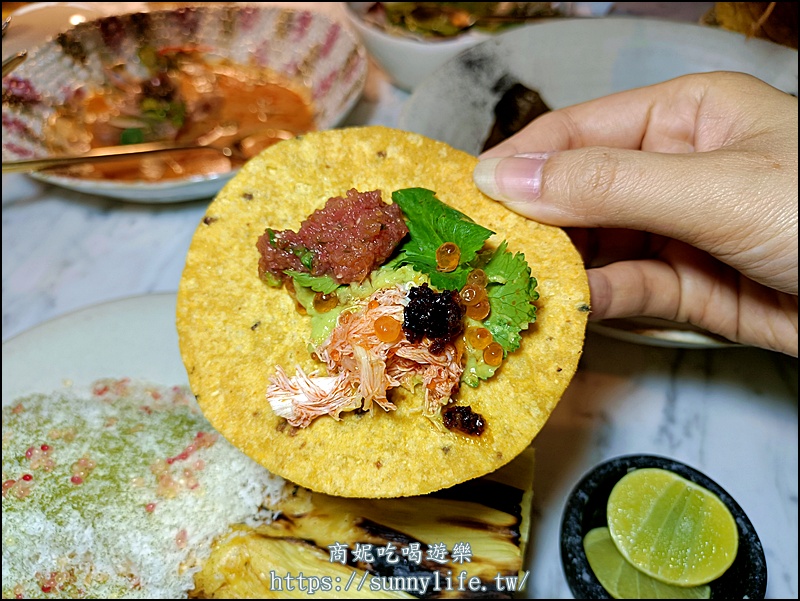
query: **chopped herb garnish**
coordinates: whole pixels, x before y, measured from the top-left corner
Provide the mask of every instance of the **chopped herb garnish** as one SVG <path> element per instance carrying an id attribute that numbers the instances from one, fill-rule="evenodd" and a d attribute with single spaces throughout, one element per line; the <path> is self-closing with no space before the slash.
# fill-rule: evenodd
<path id="1" fill-rule="evenodd" d="M 120 145 L 138 144 L 144 142 L 144 131 L 140 128 L 129 128 L 124 130 L 123 130 L 120 136 Z"/>

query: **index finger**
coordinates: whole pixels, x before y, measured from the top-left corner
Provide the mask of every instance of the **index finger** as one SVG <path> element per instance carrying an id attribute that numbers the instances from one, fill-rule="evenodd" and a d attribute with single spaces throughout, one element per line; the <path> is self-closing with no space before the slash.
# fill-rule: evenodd
<path id="1" fill-rule="evenodd" d="M 480 158 L 501 157 L 533 152 L 548 152 L 581 148 L 591 146 L 602 146 L 654 152 L 681 153 L 692 152 L 694 148 L 696 117 L 705 89 L 704 81 L 692 76 L 685 76 L 667 82 L 621 92 L 544 114 L 513 136 L 482 154 Z"/>

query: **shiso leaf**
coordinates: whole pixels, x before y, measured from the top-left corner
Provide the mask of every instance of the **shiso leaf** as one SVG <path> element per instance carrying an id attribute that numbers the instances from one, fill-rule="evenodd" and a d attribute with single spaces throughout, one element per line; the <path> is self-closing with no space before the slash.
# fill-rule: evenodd
<path id="1" fill-rule="evenodd" d="M 485 242 L 494 232 L 474 222 L 467 216 L 437 199 L 434 192 L 423 188 L 410 188 L 392 192 L 392 200 L 399 205 L 406 217 L 409 231 L 409 238 L 400 249 L 399 262 L 409 264 L 430 277 L 431 285 L 439 290 L 448 290 L 459 289 L 464 286 L 470 270 L 469 264 L 473 261 Z M 458 268 L 446 274 L 437 270 L 436 251 L 445 242 L 454 242 L 459 248 L 461 253 Z"/>

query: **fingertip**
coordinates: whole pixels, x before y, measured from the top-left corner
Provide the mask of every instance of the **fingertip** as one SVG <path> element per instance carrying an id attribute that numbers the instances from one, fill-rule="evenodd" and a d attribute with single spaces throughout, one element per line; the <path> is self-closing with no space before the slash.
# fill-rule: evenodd
<path id="1" fill-rule="evenodd" d="M 493 199 L 503 201 L 503 197 L 496 180 L 496 170 L 498 165 L 504 159 L 500 158 L 486 158 L 480 160 L 473 171 L 473 179 L 478 189 L 486 195 Z"/>
<path id="2" fill-rule="evenodd" d="M 601 267 L 586 270 L 589 283 L 592 313 L 589 317 L 593 320 L 635 317 L 654 317 L 673 320 L 678 316 L 681 300 L 680 293 L 681 287 L 677 272 L 669 265 L 659 260 L 632 260 L 615 262 Z"/>
<path id="3" fill-rule="evenodd" d="M 589 319 L 595 321 L 605 319 L 611 304 L 612 292 L 611 283 L 605 273 L 600 269 L 587 269 L 587 276 L 590 288 L 591 310 Z"/>
<path id="4" fill-rule="evenodd" d="M 478 188 L 489 197 L 507 204 L 535 202 L 541 196 L 542 172 L 545 163 L 549 157 L 551 153 L 528 153 L 507 157 L 496 157 L 480 160 L 473 172 L 473 178 Z"/>

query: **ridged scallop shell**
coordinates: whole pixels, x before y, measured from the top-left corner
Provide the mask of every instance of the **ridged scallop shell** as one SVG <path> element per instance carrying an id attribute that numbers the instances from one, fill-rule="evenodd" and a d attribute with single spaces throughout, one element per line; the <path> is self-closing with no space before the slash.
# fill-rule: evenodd
<path id="1" fill-rule="evenodd" d="M 146 46 L 158 49 L 188 45 L 198 46 L 212 54 L 242 64 L 264 67 L 293 79 L 300 78 L 311 90 L 318 130 L 334 127 L 345 117 L 362 93 L 367 73 L 367 54 L 352 33 L 343 25 L 320 13 L 276 7 L 229 6 L 225 7 L 193 7 L 167 11 L 142 12 L 104 18 L 81 24 L 53 38 L 29 53 L 28 59 L 2 82 L 3 160 L 13 160 L 48 155 L 42 136 L 43 125 L 58 105 L 80 88 L 94 89 L 110 86 L 109 68 L 125 71 L 135 77 L 143 77 L 147 72 L 138 57 L 139 50 Z"/>

